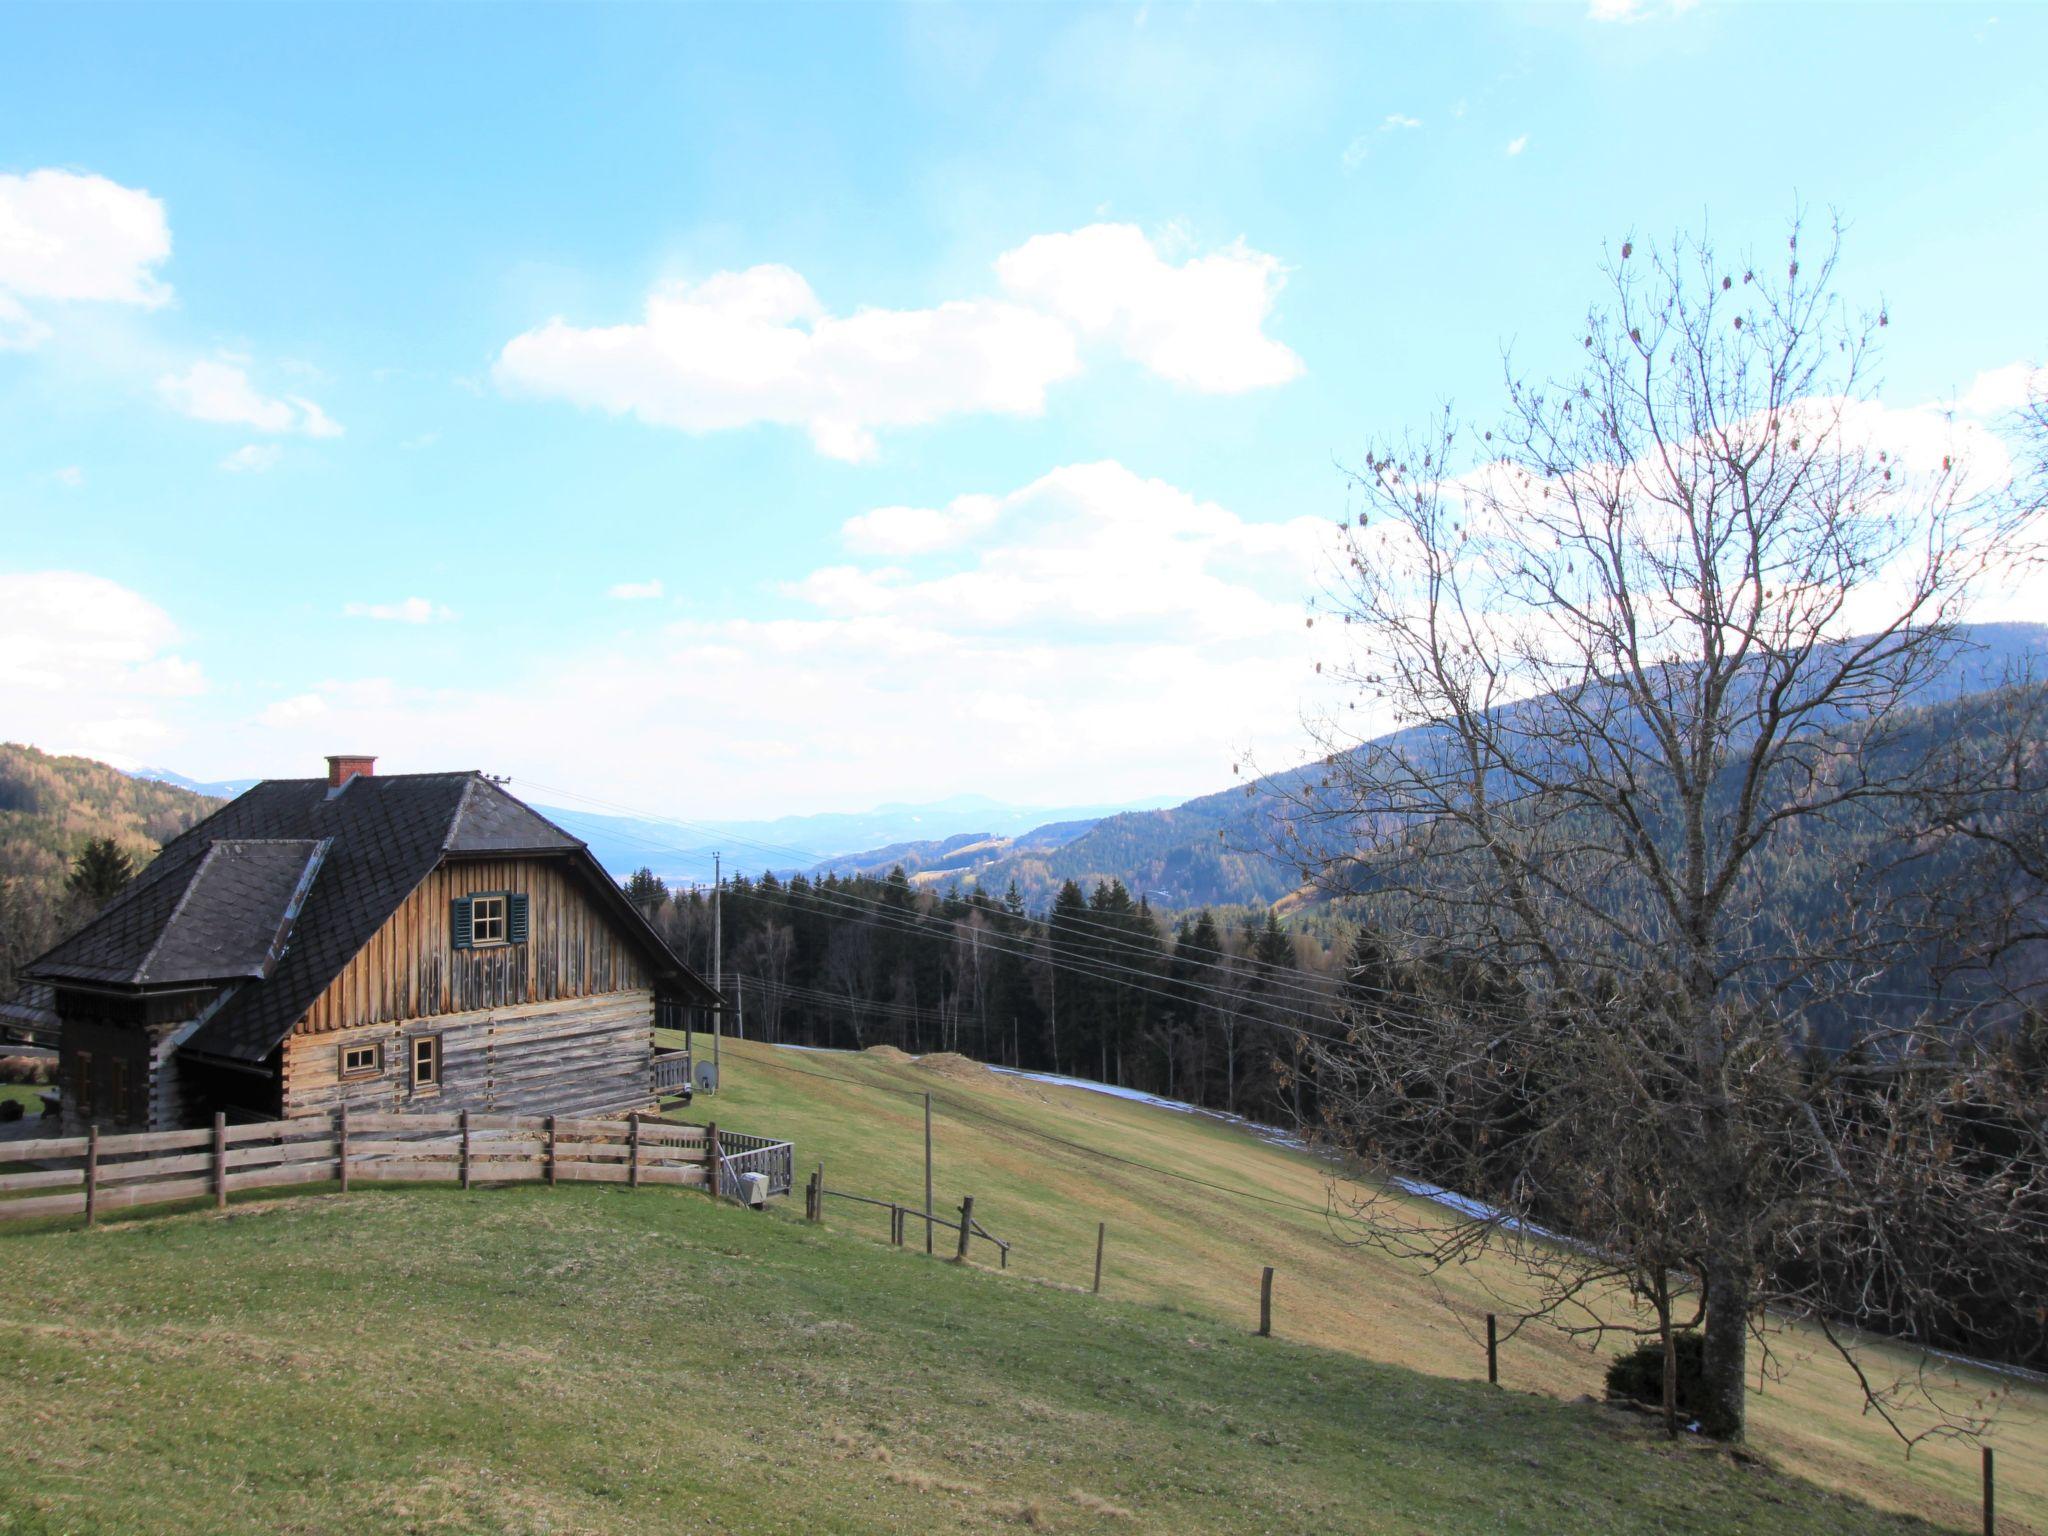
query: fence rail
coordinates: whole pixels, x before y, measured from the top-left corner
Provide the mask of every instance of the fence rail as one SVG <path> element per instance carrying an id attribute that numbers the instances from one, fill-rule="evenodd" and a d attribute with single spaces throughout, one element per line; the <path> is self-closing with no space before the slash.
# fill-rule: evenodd
<path id="1" fill-rule="evenodd" d="M 810 1221 L 823 1221 L 823 1200 L 829 1197 L 877 1207 L 890 1212 L 890 1242 L 903 1247 L 907 1228 L 912 1221 L 962 1234 L 963 1221 L 951 1221 L 934 1213 L 928 1214 L 920 1207 L 827 1187 L 820 1176 L 814 1174 L 807 1184 L 806 1215 Z M 972 1214 L 971 1198 L 961 1208 L 966 1233 L 960 1244 L 960 1256 L 965 1257 L 968 1246 L 967 1237 L 979 1237 L 999 1249 L 1001 1268 L 1007 1269 L 1011 1244 L 993 1235 Z"/>
<path id="2" fill-rule="evenodd" d="M 688 1090 L 692 1084 L 692 1054 L 686 1050 L 658 1051 L 653 1055 L 653 1086 L 657 1093 L 670 1090 Z"/>
<path id="3" fill-rule="evenodd" d="M 327 1114 L 231 1125 L 218 1115 L 211 1129 L 45 1138 L 0 1144 L 0 1159 L 30 1167 L 0 1174 L 0 1222 L 79 1213 L 92 1222 L 102 1211 L 213 1196 L 217 1205 L 238 1190 L 338 1180 L 345 1191 L 352 1180 L 475 1183 L 582 1181 L 715 1188 L 714 1167 L 735 1194 L 745 1171 L 767 1172 L 770 1194 L 789 1192 L 793 1169 L 793 1145 L 745 1135 L 720 1138 L 713 1129 L 635 1114 L 625 1119 L 471 1113 L 403 1114 L 337 1110 Z M 737 1143 L 737 1156 L 721 1152 Z"/>

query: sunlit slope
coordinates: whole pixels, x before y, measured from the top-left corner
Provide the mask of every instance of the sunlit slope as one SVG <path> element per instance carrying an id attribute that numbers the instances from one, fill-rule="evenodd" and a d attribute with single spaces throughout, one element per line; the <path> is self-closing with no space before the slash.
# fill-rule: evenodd
<path id="1" fill-rule="evenodd" d="M 1243 1327 L 900 1253 L 776 1210 L 764 1216 L 678 1189 L 521 1185 L 479 1190 L 418 1186 L 235 1201 L 225 1216 L 203 1209 L 0 1235 L 0 1420 L 7 1428 L 0 1529 L 12 1536 L 189 1531 L 218 1536 L 348 1533 L 680 1533 L 1107 1532 L 1583 1536 L 1929 1536 L 1930 1526 L 1698 1448 L 1671 1448 L 1609 1410 L 1439 1378 L 1285 1340 L 1253 1339 Z"/>
<path id="2" fill-rule="evenodd" d="M 1484 1316 L 1521 1292 L 1518 1275 L 1492 1259 L 1432 1274 L 1359 1244 L 1356 1230 L 1329 1218 L 1326 1166 L 1218 1119 L 995 1075 L 953 1058 L 922 1066 L 891 1055 L 799 1052 L 730 1041 L 724 1046 L 725 1092 L 700 1098 L 691 1115 L 796 1140 L 800 1179 L 822 1160 L 828 1185 L 914 1205 L 922 1200 L 922 1092 L 934 1095 L 937 1204 L 946 1211 L 972 1193 L 979 1221 L 1013 1244 L 1012 1273 L 1085 1289 L 1091 1278 L 1097 1222 L 1109 1224 L 1104 1292 L 1116 1297 L 1184 1309 L 1249 1328 L 1256 1323 L 1260 1266 L 1276 1267 L 1276 1333 L 1443 1376 L 1484 1379 Z M 1979 1464 L 1976 1447 L 1931 1440 L 1907 1456 L 1882 1422 L 1862 1413 L 1852 1375 L 1815 1334 L 1793 1329 L 1773 1334 L 1773 1378 L 1752 1399 L 1753 1448 L 1800 1475 L 1960 1527 L 1976 1528 Z M 1999 1452 L 2000 1509 L 2016 1529 L 2048 1530 L 2048 1396 L 1978 1372 L 1941 1371 L 1972 1404 L 2009 1391 L 1991 1442 Z M 1541 1326 L 1503 1343 L 1502 1384 L 1568 1399 L 1600 1392 L 1605 1355 Z M 885 1241 L 888 1213 L 838 1200 L 828 1204 L 828 1225 Z M 1914 1359 L 1880 1349 L 1866 1363 L 1872 1371 L 1913 1369 Z"/>

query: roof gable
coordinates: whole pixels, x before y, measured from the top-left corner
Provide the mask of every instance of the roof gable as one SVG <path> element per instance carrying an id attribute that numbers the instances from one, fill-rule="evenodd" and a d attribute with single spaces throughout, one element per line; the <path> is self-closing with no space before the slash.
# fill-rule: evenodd
<path id="1" fill-rule="evenodd" d="M 581 866 L 613 898 L 602 903 L 656 962 L 662 974 L 708 998 L 709 989 L 680 963 L 581 843 L 479 773 L 357 776 L 332 791 L 324 779 L 264 781 L 173 841 L 132 884 L 79 933 L 23 969 L 24 976 L 60 983 L 150 987 L 212 968 L 206 980 L 253 979 L 218 1008 L 190 1043 L 198 1050 L 252 1060 L 264 1058 L 407 897 L 445 857 L 518 852 L 560 854 Z"/>
<path id="2" fill-rule="evenodd" d="M 37 961 L 34 974 L 46 979 L 126 987 L 161 987 L 267 976 L 284 950 L 297 915 L 330 843 L 326 840 L 217 839 L 195 858 L 181 860 L 163 877 Z"/>

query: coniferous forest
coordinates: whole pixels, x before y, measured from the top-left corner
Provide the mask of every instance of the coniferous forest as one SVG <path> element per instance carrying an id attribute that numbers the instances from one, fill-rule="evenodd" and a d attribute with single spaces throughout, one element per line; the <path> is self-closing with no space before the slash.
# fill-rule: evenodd
<path id="1" fill-rule="evenodd" d="M 899 870 L 886 877 L 739 877 L 727 880 L 722 898 L 723 979 L 737 1016 L 727 1026 L 771 1042 L 855 1049 L 887 1044 L 915 1054 L 948 1050 L 1003 1066 L 1086 1077 L 1268 1121 L 1293 1121 L 1313 1114 L 1313 1084 L 1306 1067 L 1305 1037 L 1334 1031 L 1338 928 L 1320 914 L 1284 921 L 1271 910 L 1225 909 L 1164 918 L 1115 879 L 1084 889 L 1066 881 L 1046 913 L 1029 912 L 1014 885 L 1004 894 L 919 889 Z M 714 916 L 711 894 L 701 888 L 673 893 L 643 870 L 626 887 L 695 968 L 711 975 Z"/>

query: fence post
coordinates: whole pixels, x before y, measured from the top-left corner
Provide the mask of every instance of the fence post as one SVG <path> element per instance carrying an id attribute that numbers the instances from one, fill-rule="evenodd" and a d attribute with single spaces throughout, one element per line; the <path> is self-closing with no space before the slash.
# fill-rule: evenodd
<path id="1" fill-rule="evenodd" d="M 973 1224 L 972 1217 L 974 1199 L 971 1195 L 963 1198 L 961 1210 L 960 1234 L 956 1262 L 964 1263 L 968 1259 L 969 1247 Z"/>
<path id="2" fill-rule="evenodd" d="M 1993 1449 L 1987 1445 L 1982 1447 L 1982 1492 L 1984 1536 L 1995 1536 L 1996 1515 L 1995 1511 L 1994 1462 Z"/>
<path id="3" fill-rule="evenodd" d="M 96 1123 L 89 1126 L 87 1139 L 84 1218 L 87 1226 L 92 1226 L 96 1219 L 98 1157 L 100 1133 Z"/>
<path id="4" fill-rule="evenodd" d="M 709 1193 L 715 1200 L 721 1193 L 721 1155 L 716 1124 L 712 1121 L 706 1124 L 707 1142 L 710 1154 L 709 1173 Z"/>
<path id="5" fill-rule="evenodd" d="M 1095 1254 L 1093 1293 L 1099 1295 L 1101 1288 L 1104 1252 L 1106 1237 L 1106 1222 L 1098 1222 L 1098 1238 Z"/>
<path id="6" fill-rule="evenodd" d="M 899 1205 L 893 1204 L 889 1207 L 890 1235 L 890 1241 L 893 1246 L 902 1246 L 902 1210 Z"/>
<path id="7" fill-rule="evenodd" d="M 1498 1366 L 1498 1338 L 1496 1314 L 1490 1313 L 1487 1316 L 1487 1339 L 1488 1379 L 1490 1384 L 1497 1386 L 1499 1381 Z"/>
<path id="8" fill-rule="evenodd" d="M 460 1114 L 460 1187 L 466 1190 L 471 1188 L 472 1179 L 471 1166 L 471 1151 L 472 1145 L 470 1121 L 470 1110 L 464 1109 Z"/>
<path id="9" fill-rule="evenodd" d="M 814 1220 L 822 1222 L 823 1210 L 823 1202 L 825 1195 L 823 1184 L 823 1167 L 822 1161 L 817 1165 L 814 1177 L 817 1193 Z"/>
<path id="10" fill-rule="evenodd" d="M 349 1190 L 349 1175 L 348 1107 L 345 1102 L 336 1110 L 337 1168 L 340 1192 L 346 1194 Z"/>
<path id="11" fill-rule="evenodd" d="M 630 1117 L 629 1148 L 629 1188 L 637 1188 L 640 1180 L 641 1152 L 641 1117 L 639 1112 L 633 1112 Z"/>
<path id="12" fill-rule="evenodd" d="M 557 1183 L 557 1116 L 551 1114 L 546 1117 L 546 1165 L 545 1180 L 550 1187 Z"/>
<path id="13" fill-rule="evenodd" d="M 214 1117 L 213 1138 L 213 1179 L 216 1209 L 225 1209 L 227 1200 L 225 1113 L 217 1110 Z"/>
<path id="14" fill-rule="evenodd" d="M 1271 1334 L 1271 1311 L 1274 1270 L 1270 1265 L 1263 1268 L 1261 1288 L 1259 1336 L 1268 1338 Z"/>

